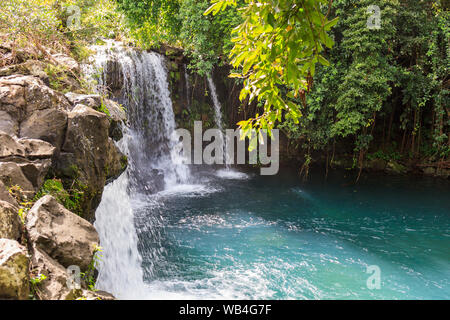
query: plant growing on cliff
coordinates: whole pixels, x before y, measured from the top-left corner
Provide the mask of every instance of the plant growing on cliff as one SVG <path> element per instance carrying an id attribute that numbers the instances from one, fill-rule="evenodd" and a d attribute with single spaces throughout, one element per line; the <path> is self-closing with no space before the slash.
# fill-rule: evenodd
<path id="1" fill-rule="evenodd" d="M 96 270 L 100 261 L 103 256 L 100 252 L 103 252 L 103 248 L 101 246 L 95 245 L 93 258 L 86 271 L 87 272 L 80 273 L 82 278 L 86 283 L 90 291 L 98 291 L 95 287 L 96 283 L 96 275 L 95 277 Z"/>
<path id="2" fill-rule="evenodd" d="M 30 277 L 30 299 L 35 300 L 38 298 L 39 298 L 39 286 L 43 281 L 47 279 L 47 276 L 44 274 L 39 274 L 34 277 Z"/>
<path id="3" fill-rule="evenodd" d="M 34 200 L 35 201 L 46 195 L 50 195 L 54 197 L 67 209 L 81 216 L 83 212 L 81 205 L 81 201 L 85 191 L 78 188 L 71 188 L 68 192 L 64 187 L 62 181 L 59 179 L 47 179 L 44 183 L 40 189 L 36 194 Z M 75 186 L 75 180 L 73 184 Z"/>

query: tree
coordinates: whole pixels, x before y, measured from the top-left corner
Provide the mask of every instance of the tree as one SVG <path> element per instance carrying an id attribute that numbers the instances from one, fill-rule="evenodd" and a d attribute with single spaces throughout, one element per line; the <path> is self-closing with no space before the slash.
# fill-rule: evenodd
<path id="1" fill-rule="evenodd" d="M 306 93 L 310 90 L 315 72 L 315 68 L 317 61 L 325 66 L 329 64 L 323 55 L 325 48 L 331 48 L 334 42 L 327 32 L 337 23 L 338 19 L 328 20 L 332 1 L 322 0 L 266 0 L 262 1 L 246 0 L 241 12 L 245 21 L 233 30 L 233 38 L 234 46 L 230 53 L 232 65 L 238 70 L 230 76 L 244 79 L 244 86 L 240 95 L 241 100 L 247 99 L 248 103 L 256 99 L 263 104 L 263 113 L 253 118 L 239 122 L 244 134 L 251 137 L 251 128 L 271 130 L 277 122 L 291 119 L 297 124 L 301 115 L 299 105 L 294 101 L 298 96 L 304 104 Z M 236 6 L 237 2 L 233 0 L 214 0 L 211 6 L 204 14 L 217 14 L 229 6 Z"/>

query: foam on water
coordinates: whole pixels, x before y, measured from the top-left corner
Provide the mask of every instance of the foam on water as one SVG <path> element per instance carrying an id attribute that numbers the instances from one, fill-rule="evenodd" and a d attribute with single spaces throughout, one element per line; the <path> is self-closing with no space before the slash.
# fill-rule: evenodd
<path id="1" fill-rule="evenodd" d="M 157 197 L 179 196 L 184 197 L 198 197 L 205 196 L 212 193 L 219 191 L 218 189 L 210 186 L 198 184 L 178 184 L 170 187 L 156 194 Z"/>
<path id="2" fill-rule="evenodd" d="M 230 169 L 220 169 L 216 171 L 215 175 L 220 178 L 224 179 L 237 180 L 245 180 L 250 178 L 250 175 L 246 174 L 246 173 Z"/>

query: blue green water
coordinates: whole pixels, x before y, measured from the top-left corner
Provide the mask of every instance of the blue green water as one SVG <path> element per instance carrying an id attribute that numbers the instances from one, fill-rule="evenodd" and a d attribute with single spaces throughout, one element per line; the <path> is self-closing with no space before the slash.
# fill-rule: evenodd
<path id="1" fill-rule="evenodd" d="M 260 176 L 252 173 L 232 179 L 220 177 L 214 171 L 198 172 L 199 183 L 168 190 L 142 202 L 135 214 L 135 223 L 138 234 L 138 248 L 143 260 L 144 278 L 154 298 L 240 299 L 450 299 L 450 181 L 436 179 L 374 175 L 364 175 L 357 185 L 352 184 L 353 179 L 344 172 L 331 173 L 326 182 L 322 172 L 312 172 L 309 182 L 302 182 L 295 171 L 285 171 L 275 176 Z M 380 289 L 369 289 L 367 267 L 376 265 L 380 271 Z"/>

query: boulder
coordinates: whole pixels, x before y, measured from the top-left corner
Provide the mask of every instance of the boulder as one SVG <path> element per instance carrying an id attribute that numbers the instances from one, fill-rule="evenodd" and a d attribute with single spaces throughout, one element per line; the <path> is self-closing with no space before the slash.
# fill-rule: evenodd
<path id="1" fill-rule="evenodd" d="M 34 246 L 33 249 L 31 263 L 31 267 L 32 273 L 36 276 L 40 274 L 45 275 L 46 279 L 39 283 L 36 292 L 37 299 L 45 300 L 61 300 L 66 298 L 66 296 L 70 294 L 71 290 L 67 285 L 68 275 L 66 269 L 42 250 Z"/>
<path id="2" fill-rule="evenodd" d="M 100 110 L 102 107 L 107 110 L 106 113 L 110 123 L 109 136 L 117 141 L 121 139 L 123 135 L 122 132 L 122 124 L 126 121 L 127 117 L 125 111 L 119 104 L 112 100 L 103 98 L 100 94 L 94 94 L 88 95 L 78 94 L 70 92 L 65 95 L 73 105 L 81 104 L 87 106 L 96 110 Z"/>
<path id="3" fill-rule="evenodd" d="M 403 174 L 407 173 L 407 167 L 395 161 L 391 160 L 387 163 L 386 169 L 385 169 L 388 173 L 399 174 Z"/>
<path id="4" fill-rule="evenodd" d="M 18 186 L 20 187 L 24 195 L 28 196 L 32 196 L 36 190 L 32 183 L 31 183 L 23 173 L 20 165 L 14 162 L 0 162 L 0 179 L 7 187 Z"/>
<path id="5" fill-rule="evenodd" d="M 66 209 L 56 199 L 48 194 L 37 201 L 27 214 L 26 221 L 26 228 L 31 242 L 38 248 L 42 250 L 66 268 L 72 265 L 76 265 L 85 271 L 88 267 L 92 260 L 96 247 L 99 243 L 99 237 L 94 227 L 87 221 Z"/>
<path id="6" fill-rule="evenodd" d="M 64 110 L 49 108 L 51 109 L 37 110 L 35 111 L 20 124 L 20 136 L 23 137 L 40 139 L 48 142 L 59 149 L 63 142 L 65 130 L 67 125 L 67 114 Z"/>
<path id="7" fill-rule="evenodd" d="M 85 213 L 85 218 L 93 221 L 95 210 L 101 199 L 102 192 L 107 179 L 118 176 L 125 168 L 121 163 L 123 155 L 109 137 L 109 128 L 110 124 L 107 116 L 104 114 L 84 105 L 78 104 L 68 115 L 68 125 L 65 142 L 64 142 L 61 155 L 58 159 L 57 170 L 63 174 L 73 174 L 72 178 L 76 178 L 80 182 L 86 187 L 85 196 L 82 201 L 82 206 Z"/>
<path id="8" fill-rule="evenodd" d="M 16 135 L 18 133 L 19 129 L 19 123 L 8 112 L 0 110 L 0 131 L 11 133 L 12 135 Z"/>
<path id="9" fill-rule="evenodd" d="M 20 223 L 18 213 L 18 208 L 8 202 L 0 200 L 0 238 L 3 238 L 15 240 L 19 239 L 20 235 Z"/>
<path id="10" fill-rule="evenodd" d="M 59 65 L 77 74 L 80 73 L 80 67 L 77 61 L 71 57 L 67 55 L 60 53 L 56 53 L 58 54 L 54 54 L 51 56 L 53 61 L 51 62 L 55 62 Z"/>
<path id="11" fill-rule="evenodd" d="M 55 149 L 51 144 L 41 140 L 33 139 L 20 139 L 14 138 L 0 131 L 0 179 L 5 185 L 9 187 L 17 185 L 25 192 L 29 192 L 33 193 L 39 189 L 42 184 L 47 173 L 51 165 L 51 159 L 54 155 Z"/>
<path id="12" fill-rule="evenodd" d="M 75 106 L 79 104 L 85 105 L 94 109 L 97 109 L 102 103 L 102 98 L 100 95 L 96 94 L 89 94 L 91 95 L 72 93 L 74 92 L 70 92 L 65 94 L 66 98 L 70 101 L 71 104 Z"/>
<path id="13" fill-rule="evenodd" d="M 119 141 L 123 137 L 122 126 L 126 123 L 127 117 L 125 110 L 119 104 L 112 100 L 106 99 L 104 101 L 105 106 L 108 111 L 108 116 L 110 123 L 109 136 L 115 140 L 115 141 Z"/>
<path id="14" fill-rule="evenodd" d="M 65 110 L 69 110 L 71 106 L 64 95 L 51 89 L 41 80 L 35 77 L 27 75 L 14 75 L 0 78 L 0 115 L 2 115 L 0 123 L 0 129 L 12 136 L 24 137 L 40 139 L 47 141 L 59 147 L 58 143 L 61 142 L 64 134 L 65 125 L 63 126 Z"/>
<path id="15" fill-rule="evenodd" d="M 46 176 L 51 166 L 51 159 L 42 159 L 44 160 L 29 161 L 23 162 L 18 164 L 27 180 L 31 182 L 37 192 L 44 182 Z"/>
<path id="16" fill-rule="evenodd" d="M 41 159 L 50 158 L 53 156 L 55 149 L 51 144 L 39 139 L 23 139 L 23 138 L 18 140 L 18 143 L 24 147 L 25 156 L 29 159 Z"/>
<path id="17" fill-rule="evenodd" d="M 49 82 L 48 76 L 45 70 L 47 66 L 47 64 L 41 61 L 32 59 L 24 62 L 20 64 L 6 66 L 0 69 L 0 76 L 9 76 L 14 74 L 31 75 L 39 78 L 45 82 L 48 86 Z"/>
<path id="18" fill-rule="evenodd" d="M 91 291 L 83 289 L 79 289 L 81 290 L 74 290 L 69 294 L 66 296 L 66 300 L 109 300 L 107 301 L 115 300 L 115 297 L 111 294 L 107 292 L 98 290 L 99 291 Z"/>
<path id="19" fill-rule="evenodd" d="M 42 140 L 34 139 L 17 139 L 10 136 L 4 132 L 0 131 L 0 159 L 5 158 L 12 158 L 17 157 L 31 159 L 40 159 L 51 158 L 55 152 L 55 148 L 49 143 Z"/>
<path id="20" fill-rule="evenodd" d="M 9 203 L 13 205 L 13 206 L 17 206 L 18 205 L 16 200 L 12 197 L 8 190 L 8 189 L 4 183 L 0 180 L 0 201 L 4 201 Z"/>
<path id="21" fill-rule="evenodd" d="M 93 300 L 115 300 L 114 296 L 104 291 L 90 291 L 85 289 L 85 285 L 81 278 L 81 288 L 78 289 L 69 287 L 68 285 L 71 281 L 66 268 L 65 268 L 42 250 L 36 247 L 33 247 L 33 253 L 31 261 L 31 269 L 34 275 L 44 274 L 47 278 L 38 285 L 36 292 L 37 297 L 42 300 L 74 300 L 78 299 Z"/>
<path id="22" fill-rule="evenodd" d="M 20 300 L 28 299 L 29 293 L 29 257 L 26 248 L 18 243 L 17 241 L 8 239 L 0 239 L 0 299 L 22 299 Z"/>

